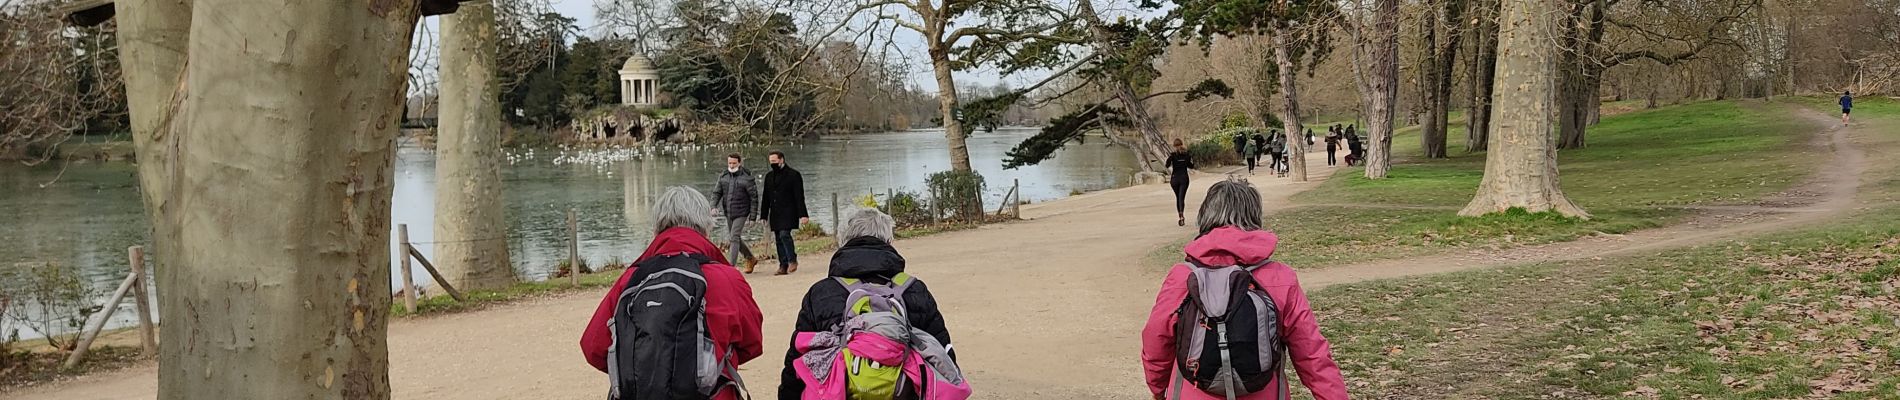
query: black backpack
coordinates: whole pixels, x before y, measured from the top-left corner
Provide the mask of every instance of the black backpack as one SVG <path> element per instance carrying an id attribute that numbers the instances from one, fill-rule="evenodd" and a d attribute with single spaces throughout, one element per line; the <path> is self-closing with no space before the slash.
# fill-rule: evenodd
<path id="1" fill-rule="evenodd" d="M 1288 398 L 1280 363 L 1285 352 L 1276 306 L 1273 300 L 1253 278 L 1252 272 L 1261 265 L 1210 267 L 1188 260 L 1191 265 L 1187 285 L 1187 296 L 1177 310 L 1175 362 L 1177 369 L 1172 398 L 1178 398 L 1184 379 L 1206 393 L 1230 399 L 1262 391 L 1274 383 L 1278 386 L 1278 399 Z"/>
<path id="2" fill-rule="evenodd" d="M 654 256 L 638 264 L 628 281 L 632 282 L 618 296 L 610 330 L 613 344 L 608 351 L 608 372 L 613 385 L 609 397 L 613 400 L 687 400 L 708 399 L 729 385 L 744 391 L 737 372 L 731 364 L 730 354 L 716 354 L 705 317 L 705 297 L 707 286 L 701 266 L 712 262 L 701 254 L 683 254 Z"/>

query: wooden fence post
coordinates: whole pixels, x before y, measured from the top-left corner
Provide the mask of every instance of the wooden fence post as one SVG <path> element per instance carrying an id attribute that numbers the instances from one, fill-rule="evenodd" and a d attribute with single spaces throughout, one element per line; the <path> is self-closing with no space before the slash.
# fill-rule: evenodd
<path id="1" fill-rule="evenodd" d="M 410 254 L 413 250 L 409 238 L 406 224 L 398 224 L 398 231 L 400 249 L 399 256 L 401 260 L 400 265 L 404 296 L 404 303 L 408 312 L 412 314 L 416 311 L 417 291 L 414 282 Z"/>
<path id="2" fill-rule="evenodd" d="M 1011 198 L 1009 199 L 1013 217 L 1017 219 L 1021 219 L 1020 208 L 1021 201 L 1020 180 L 1021 179 L 1017 178 L 1013 179 L 1012 194 Z"/>
<path id="3" fill-rule="evenodd" d="M 138 317 L 142 355 L 148 357 L 156 356 L 158 350 L 156 345 L 150 307 L 146 289 L 147 276 L 144 271 L 145 269 L 144 254 L 142 246 L 131 246 L 128 250 L 132 276 L 134 281 L 133 294 Z"/>
<path id="4" fill-rule="evenodd" d="M 410 256 L 414 257 L 443 289 L 455 300 L 459 302 L 466 301 L 465 297 L 448 282 L 431 263 L 431 262 L 412 246 L 407 249 Z"/>
<path id="5" fill-rule="evenodd" d="M 74 350 L 65 361 L 62 367 L 64 369 L 71 369 L 77 366 L 88 351 L 90 346 L 118 306 L 134 285 L 138 276 L 128 276 L 108 300 L 101 311 L 90 316 L 80 334 L 79 341 Z"/>
<path id="6" fill-rule="evenodd" d="M 579 276 L 581 272 L 580 263 L 578 256 L 578 230 L 577 219 L 574 208 L 570 207 L 567 213 L 567 221 L 569 237 L 569 263 L 570 283 L 574 286 L 579 286 Z"/>
<path id="7" fill-rule="evenodd" d="M 837 237 L 837 233 L 839 230 L 840 213 L 839 204 L 839 194 L 836 192 L 831 192 L 831 227 L 834 238 Z"/>
<path id="8" fill-rule="evenodd" d="M 894 214 L 895 210 L 895 202 L 894 189 L 888 187 L 886 191 L 885 212 L 887 214 Z"/>

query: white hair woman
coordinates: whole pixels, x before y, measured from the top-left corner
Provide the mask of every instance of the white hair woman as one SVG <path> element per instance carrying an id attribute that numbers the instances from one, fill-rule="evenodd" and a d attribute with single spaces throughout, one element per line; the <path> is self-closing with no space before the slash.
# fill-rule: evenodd
<path id="1" fill-rule="evenodd" d="M 1262 228 L 1263 215 L 1259 193 L 1243 180 L 1227 180 L 1211 186 L 1198 214 L 1199 236 L 1185 247 L 1185 261 L 1172 267 L 1163 283 L 1142 335 L 1142 357 L 1147 385 L 1157 399 L 1172 393 L 1186 399 L 1286 399 L 1286 377 L 1260 362 L 1236 355 L 1229 366 L 1271 375 L 1261 386 L 1232 397 L 1208 389 L 1234 388 L 1209 383 L 1216 366 L 1205 360 L 1193 366 L 1176 365 L 1176 358 L 1207 360 L 1202 352 L 1187 349 L 1187 354 L 1177 354 L 1176 329 L 1182 317 L 1193 318 L 1202 301 L 1189 302 L 1189 276 L 1210 277 L 1205 282 L 1237 276 L 1250 276 L 1255 285 L 1245 287 L 1271 298 L 1272 308 L 1255 309 L 1250 302 L 1241 302 L 1240 313 L 1225 315 L 1227 320 L 1262 321 L 1269 316 L 1277 318 L 1277 329 L 1249 329 L 1227 331 L 1242 337 L 1277 335 L 1301 380 L 1317 400 L 1347 400 L 1347 391 L 1326 339 L 1320 334 L 1317 322 L 1292 268 L 1270 260 L 1277 244 L 1277 236 Z M 1228 290 L 1201 290 L 1208 295 L 1197 294 L 1195 298 L 1219 303 L 1232 298 Z M 1212 348 L 1195 339 L 1188 348 Z M 1261 338 L 1247 342 L 1269 342 L 1273 339 Z M 1210 283 L 1204 287 L 1233 287 Z M 1254 350 L 1248 347 L 1240 347 L 1236 352 Z M 1257 354 L 1264 356 L 1271 350 L 1260 350 Z"/>
<path id="2" fill-rule="evenodd" d="M 932 294 L 923 282 L 909 276 L 904 259 L 892 245 L 895 230 L 893 217 L 873 209 L 863 209 L 850 212 L 837 229 L 843 242 L 832 258 L 827 277 L 814 283 L 804 297 L 796 320 L 794 333 L 826 331 L 845 320 L 844 305 L 849 294 L 840 279 L 880 284 L 908 283 L 902 294 L 905 314 L 912 327 L 927 333 L 941 344 L 950 358 L 955 356 L 945 321 Z M 787 352 L 778 393 L 781 399 L 799 399 L 807 387 L 792 365 L 800 356 L 795 347 Z"/>
<path id="3" fill-rule="evenodd" d="M 654 238 L 647 248 L 606 293 L 580 339 L 581 348 L 588 362 L 601 372 L 609 372 L 608 365 L 620 361 L 608 359 L 609 351 L 616 344 L 611 329 L 619 296 L 631 282 L 658 271 L 678 266 L 671 262 L 681 256 L 700 258 L 699 271 L 705 280 L 705 321 L 714 346 L 714 354 L 730 354 L 732 358 L 724 361 L 735 367 L 762 355 L 762 314 L 744 277 L 706 237 L 714 225 L 710 202 L 698 191 L 685 187 L 669 187 L 658 197 L 652 209 Z M 712 398 L 718 399 L 737 399 L 735 392 L 727 387 Z M 627 350 L 618 354 L 625 355 L 634 353 Z"/>

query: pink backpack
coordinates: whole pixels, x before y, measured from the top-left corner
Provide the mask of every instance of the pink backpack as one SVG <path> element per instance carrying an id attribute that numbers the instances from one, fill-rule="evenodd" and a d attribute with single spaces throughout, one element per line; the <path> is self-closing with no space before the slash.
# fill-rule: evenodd
<path id="1" fill-rule="evenodd" d="M 802 355 L 792 363 L 795 374 L 806 384 L 801 399 L 844 400 L 857 397 L 910 398 L 925 400 L 965 400 L 972 394 L 971 389 L 958 368 L 938 341 L 923 331 L 912 328 L 904 314 L 901 295 L 912 279 L 901 273 L 888 285 L 867 283 L 853 279 L 838 278 L 849 293 L 846 303 L 846 321 L 826 332 L 796 332 L 794 347 Z M 889 376 L 897 388 L 885 391 L 878 396 L 864 396 L 861 388 L 849 385 L 866 364 L 876 366 L 897 366 L 903 377 Z"/>

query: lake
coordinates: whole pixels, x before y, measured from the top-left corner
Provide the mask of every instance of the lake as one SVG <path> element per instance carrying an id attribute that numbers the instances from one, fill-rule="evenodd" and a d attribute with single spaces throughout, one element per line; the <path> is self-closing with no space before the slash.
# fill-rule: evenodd
<path id="1" fill-rule="evenodd" d="M 832 192 L 848 207 L 864 195 L 892 190 L 922 192 L 926 176 L 950 168 L 942 130 L 912 131 L 828 137 L 773 147 L 723 146 L 684 146 L 646 154 L 632 149 L 589 150 L 552 148 L 509 150 L 503 178 L 511 260 L 522 279 L 544 280 L 567 254 L 566 211 L 574 208 L 578 219 L 581 255 L 591 265 L 631 261 L 640 254 L 652 236 L 648 213 L 651 198 L 670 186 L 688 185 L 710 195 L 715 177 L 724 169 L 724 154 L 739 152 L 746 156 L 746 166 L 761 177 L 767 171 L 766 152 L 781 149 L 804 177 L 812 220 L 830 229 Z M 0 267 L 12 272 L 22 262 L 49 262 L 72 267 L 103 296 L 114 290 L 127 273 L 126 247 L 149 243 L 149 227 L 138 192 L 134 164 L 123 162 L 28 166 L 11 163 L 0 165 L 0 255 Z M 974 133 L 967 143 L 973 166 L 988 181 L 985 204 L 993 210 L 1018 178 L 1025 201 L 1046 201 L 1073 193 L 1126 186 L 1137 169 L 1134 154 L 1101 141 L 1070 145 L 1040 165 L 1004 171 L 1000 163 L 1008 149 L 1036 132 L 1032 127 Z M 425 255 L 432 256 L 435 175 L 433 152 L 404 144 L 397 153 L 392 211 L 392 256 L 395 248 L 394 224 L 408 224 L 410 238 Z M 125 326 L 134 318 L 128 302 L 114 317 L 113 326 Z M 416 267 L 417 283 L 428 281 L 427 274 Z M 18 288 L 18 281 L 0 281 L 0 285 Z M 399 285 L 399 274 L 392 274 L 392 288 Z M 23 329 L 22 338 L 39 336 Z"/>

